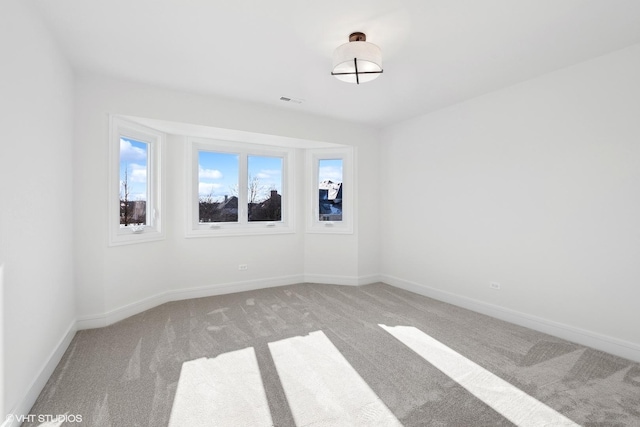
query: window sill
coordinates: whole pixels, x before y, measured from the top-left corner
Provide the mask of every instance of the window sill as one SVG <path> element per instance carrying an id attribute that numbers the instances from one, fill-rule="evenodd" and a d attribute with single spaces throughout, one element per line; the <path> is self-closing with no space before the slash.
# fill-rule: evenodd
<path id="1" fill-rule="evenodd" d="M 110 235 L 109 246 L 116 246 L 143 243 L 162 240 L 166 239 L 164 233 L 151 227 L 144 227 L 142 228 L 132 227 L 129 229 L 119 229 L 117 233 Z"/>
<path id="2" fill-rule="evenodd" d="M 195 228 L 187 230 L 184 237 L 188 238 L 216 237 L 227 236 L 238 236 L 267 235 L 290 234 L 295 233 L 295 228 L 291 226 L 278 223 L 267 222 L 259 224 L 243 225 L 213 223 L 209 224 L 200 224 Z"/>

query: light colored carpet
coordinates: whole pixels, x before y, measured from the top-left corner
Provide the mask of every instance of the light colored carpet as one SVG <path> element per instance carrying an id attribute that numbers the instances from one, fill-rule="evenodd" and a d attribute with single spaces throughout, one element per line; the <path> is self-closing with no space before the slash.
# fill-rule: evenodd
<path id="1" fill-rule="evenodd" d="M 287 426 L 396 426 L 542 426 L 581 425 L 586 427 L 640 426 L 640 364 L 382 284 L 348 287 L 314 284 L 303 284 L 168 303 L 104 328 L 78 332 L 30 413 L 35 414 L 81 414 L 83 418 L 83 426 Z"/>

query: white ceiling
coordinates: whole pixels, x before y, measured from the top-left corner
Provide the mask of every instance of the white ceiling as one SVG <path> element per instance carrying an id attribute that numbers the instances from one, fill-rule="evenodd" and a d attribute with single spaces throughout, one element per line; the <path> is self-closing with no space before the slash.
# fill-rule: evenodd
<path id="1" fill-rule="evenodd" d="M 28 0 L 42 17 L 74 68 L 183 90 L 220 95 L 364 123 L 379 127 L 391 124 L 640 42 L 640 1 L 634 0 L 223 0 Z M 366 32 L 368 41 L 382 48 L 384 73 L 375 81 L 357 86 L 339 81 L 330 75 L 332 51 L 355 31 Z M 282 96 L 304 99 L 302 104 L 286 103 L 278 99 Z"/>

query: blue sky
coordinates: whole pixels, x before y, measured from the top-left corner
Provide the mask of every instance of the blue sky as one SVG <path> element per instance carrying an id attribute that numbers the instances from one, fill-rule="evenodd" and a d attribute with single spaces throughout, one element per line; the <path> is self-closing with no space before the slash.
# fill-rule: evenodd
<path id="1" fill-rule="evenodd" d="M 148 154 L 148 144 L 146 143 L 127 138 L 121 137 L 120 142 L 120 193 L 123 198 L 123 191 L 122 184 L 125 179 L 125 171 L 128 171 L 129 201 L 146 200 L 147 196 L 147 176 Z"/>
<path id="2" fill-rule="evenodd" d="M 211 194 L 216 201 L 224 200 L 224 195 L 231 196 L 236 194 L 238 186 L 239 164 L 239 155 L 235 154 L 205 151 L 200 151 L 198 160 L 199 166 L 199 185 L 198 190 L 199 196 L 207 196 Z M 124 181 L 125 170 L 128 170 L 129 200 L 146 200 L 147 186 L 148 144 L 128 138 L 121 137 L 120 142 L 120 183 Z M 260 199 L 267 199 L 271 189 L 275 189 L 282 195 L 282 177 L 283 159 L 278 157 L 254 156 L 248 156 L 248 171 L 249 175 L 258 179 L 261 190 Z M 321 159 L 319 163 L 319 181 L 328 180 L 335 182 L 342 182 L 342 159 Z"/>
<path id="3" fill-rule="evenodd" d="M 225 195 L 231 196 L 235 195 L 238 187 L 239 165 L 239 155 L 234 154 L 204 151 L 200 151 L 198 159 L 199 167 L 199 179 L 198 192 L 200 197 L 205 197 L 211 194 L 216 202 L 223 200 Z M 268 198 L 271 189 L 275 189 L 282 195 L 282 177 L 283 159 L 278 157 L 248 156 L 248 174 L 258 179 L 261 191 L 258 197 L 259 201 Z"/>

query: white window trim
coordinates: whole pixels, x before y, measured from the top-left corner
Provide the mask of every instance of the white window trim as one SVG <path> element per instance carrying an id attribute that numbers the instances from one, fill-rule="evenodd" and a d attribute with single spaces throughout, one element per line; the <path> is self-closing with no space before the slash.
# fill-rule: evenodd
<path id="1" fill-rule="evenodd" d="M 244 143 L 192 137 L 187 138 L 185 158 L 186 162 L 186 190 L 185 237 L 189 238 L 223 236 L 271 234 L 295 233 L 295 214 L 293 201 L 295 192 L 293 176 L 295 172 L 295 150 L 291 148 Z M 238 199 L 238 222 L 199 223 L 198 168 L 198 154 L 199 150 L 236 154 L 240 155 L 239 174 L 239 188 L 243 189 L 240 193 Z M 261 156 L 283 157 L 282 182 L 282 221 L 262 221 L 248 222 L 247 217 L 247 195 L 243 179 L 247 179 L 247 156 Z"/>
<path id="2" fill-rule="evenodd" d="M 163 183 L 164 179 L 163 154 L 165 142 L 165 134 L 153 129 L 128 121 L 116 116 L 110 116 L 109 155 L 109 202 L 108 214 L 109 246 L 115 246 L 162 240 L 166 237 L 163 225 L 162 204 L 164 197 Z M 143 142 L 148 144 L 147 184 L 148 188 L 147 215 L 150 219 L 149 224 L 140 229 L 124 228 L 120 226 L 120 140 L 122 136 Z"/>
<path id="3" fill-rule="evenodd" d="M 306 232 L 311 233 L 334 234 L 353 234 L 353 220 L 355 213 L 354 195 L 356 194 L 356 186 L 354 166 L 354 147 L 342 147 L 340 148 L 327 148 L 311 149 L 307 150 L 306 168 L 307 172 L 306 182 L 308 183 L 308 205 L 309 214 L 307 215 Z M 343 214 L 342 221 L 319 221 L 319 200 L 318 196 L 319 178 L 318 173 L 319 165 L 319 161 L 325 159 L 341 159 L 343 162 Z"/>

